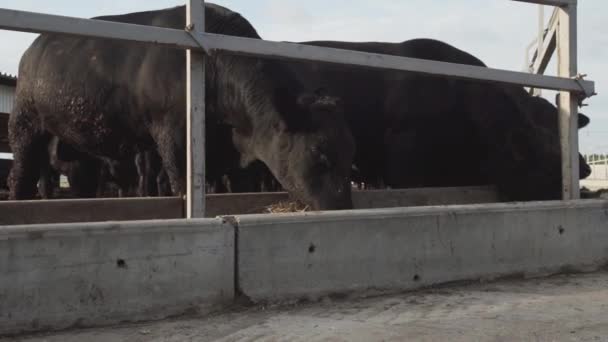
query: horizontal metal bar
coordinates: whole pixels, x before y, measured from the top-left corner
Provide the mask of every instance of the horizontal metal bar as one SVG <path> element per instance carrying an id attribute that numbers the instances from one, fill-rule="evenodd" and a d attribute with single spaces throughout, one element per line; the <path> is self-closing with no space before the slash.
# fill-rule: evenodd
<path id="1" fill-rule="evenodd" d="M 405 71 L 437 76 L 443 76 L 471 80 L 494 82 L 555 90 L 571 91 L 591 96 L 594 92 L 595 86 L 593 81 L 578 81 L 566 78 L 562 78 L 474 66 L 387 55 L 376 54 L 353 51 L 281 42 L 262 41 L 238 37 L 226 36 L 206 33 L 205 37 L 212 49 L 219 49 L 239 54 L 309 61 L 316 61 L 359 66 L 364 67 Z"/>
<path id="2" fill-rule="evenodd" d="M 114 22 L 90 19 L 86 19 L 38 13 L 5 9 L 0 9 L 0 29 L 36 33 L 55 33 L 91 37 L 105 38 L 163 45 L 171 47 L 187 49 L 192 48 L 196 49 L 200 47 L 191 36 L 182 30 Z"/>
<path id="3" fill-rule="evenodd" d="M 511 0 L 514 1 L 523 2 L 537 4 L 552 6 L 562 7 L 571 5 L 575 5 L 577 4 L 577 0 Z"/>
<path id="4" fill-rule="evenodd" d="M 414 72 L 431 75 L 452 77 L 471 80 L 495 82 L 555 90 L 571 91 L 591 96 L 595 90 L 593 81 L 577 80 L 473 66 L 410 58 L 376 54 L 281 42 L 276 42 L 206 33 L 191 33 L 200 35 L 199 39 L 208 41 L 208 48 L 222 50 L 236 54 L 308 61 L 316 61 L 359 66 L 364 67 Z M 3 9 L 0 9 L 0 29 L 28 32 L 59 33 L 83 36 L 116 39 L 152 44 L 157 44 L 177 48 L 202 50 L 194 38 L 185 31 L 180 30 L 87 19 L 83 19 Z"/>

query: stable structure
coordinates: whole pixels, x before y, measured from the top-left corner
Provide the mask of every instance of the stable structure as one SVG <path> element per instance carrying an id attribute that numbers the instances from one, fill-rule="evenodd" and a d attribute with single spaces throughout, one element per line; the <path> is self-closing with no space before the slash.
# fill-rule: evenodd
<path id="1" fill-rule="evenodd" d="M 559 272 L 596 270 L 608 264 L 607 201 L 578 201 L 578 169 L 577 108 L 581 100 L 594 94 L 594 83 L 582 79 L 577 73 L 576 42 L 576 0 L 515 0 L 557 7 L 555 39 L 558 53 L 559 77 L 408 58 L 204 33 L 204 1 L 188 0 L 188 22 L 185 31 L 0 9 L 0 28 L 28 32 L 47 32 L 115 39 L 187 49 L 188 85 L 188 195 L 185 212 L 189 219 L 151 221 L 0 226 L 0 259 L 6 267 L 0 271 L 0 303 L 0 334 L 163 318 L 188 313 L 204 311 L 231 303 L 241 295 L 255 302 L 320 298 L 326 295 L 356 291 L 398 291 L 460 280 L 490 279 L 516 275 L 541 275 Z M 506 204 L 492 204 L 383 209 L 277 215 L 226 216 L 209 219 L 197 219 L 205 216 L 204 171 L 204 57 L 217 50 L 243 55 L 349 64 L 354 66 L 395 70 L 556 90 L 562 91 L 559 108 L 564 201 Z"/>
<path id="2" fill-rule="evenodd" d="M 556 35 L 558 55 L 559 77 L 555 77 L 441 62 L 287 43 L 283 43 L 214 34 L 204 32 L 204 0 L 187 0 L 187 25 L 184 31 L 164 28 L 94 20 L 72 18 L 10 10 L 0 10 L 0 28 L 28 32 L 46 32 L 115 39 L 187 49 L 188 145 L 187 159 L 188 177 L 186 212 L 188 218 L 204 217 L 205 182 L 204 171 L 204 96 L 205 82 L 203 56 L 217 50 L 223 50 L 234 54 L 347 64 L 356 66 L 404 71 L 473 80 L 486 81 L 557 90 L 561 91 L 559 110 L 562 157 L 563 199 L 579 199 L 577 108 L 580 102 L 595 93 L 593 82 L 583 80 L 577 72 L 577 33 L 576 28 L 577 0 L 515 0 L 517 1 L 557 6 Z"/>
<path id="3" fill-rule="evenodd" d="M 591 175 L 587 178 L 590 180 L 600 180 L 604 181 L 608 183 L 608 157 L 604 156 L 603 157 L 597 156 L 595 157 L 589 156 L 585 158 L 592 170 Z"/>
<path id="4" fill-rule="evenodd" d="M 17 77 L 6 74 L 0 73 L 0 153 L 6 153 L 11 152 L 8 143 L 8 117 L 12 110 L 14 102 Z"/>

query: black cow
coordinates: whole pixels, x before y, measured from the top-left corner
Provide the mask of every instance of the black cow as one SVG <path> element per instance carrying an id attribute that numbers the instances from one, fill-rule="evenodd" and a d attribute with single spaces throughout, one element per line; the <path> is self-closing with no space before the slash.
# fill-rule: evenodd
<path id="1" fill-rule="evenodd" d="M 56 136 L 70 145 L 114 167 L 129 163 L 137 152 L 157 148 L 174 194 L 185 193 L 185 102 L 185 51 L 116 41 L 44 34 L 40 36 L 26 52 L 21 60 L 15 107 L 10 119 L 9 136 L 15 159 L 9 182 L 13 199 L 33 198 L 41 158 L 51 136 Z M 264 162 L 285 189 L 315 209 L 339 209 L 352 207 L 348 177 L 354 153 L 353 139 L 335 102 L 329 98 L 310 95 L 281 62 L 250 57 L 243 57 L 217 52 L 206 59 L 207 81 L 207 128 L 212 131 L 218 123 L 232 127 L 232 138 L 239 153 L 242 166 L 257 160 Z M 254 28 L 239 14 L 219 6 L 206 4 L 206 31 L 252 38 L 260 38 Z M 185 6 L 170 9 L 102 17 L 96 19 L 181 29 L 185 27 Z M 222 149 L 209 140 L 207 150 Z"/>
<path id="2" fill-rule="evenodd" d="M 0 190 L 3 190 L 8 189 L 6 180 L 12 165 L 12 160 L 6 159 L 0 159 Z"/>
<path id="3" fill-rule="evenodd" d="M 102 161 L 79 151 L 61 141 L 56 137 L 52 137 L 48 146 L 48 156 L 39 161 L 41 167 L 38 188 L 40 197 L 44 199 L 53 198 L 55 190 L 59 185 L 59 175 L 65 175 L 69 181 L 71 195 L 77 198 L 110 197 L 122 197 L 131 196 L 138 193 L 136 189 L 138 176 L 135 164 L 128 164 L 117 167 L 113 165 L 108 165 Z"/>
<path id="4" fill-rule="evenodd" d="M 559 146 L 557 139 L 557 112 L 554 107 L 527 95 L 522 88 L 401 72 L 373 70 L 335 64 L 292 62 L 290 67 L 304 84 L 321 85 L 330 93 L 343 99 L 348 122 L 357 143 L 356 165 L 362 181 L 374 184 L 384 183 L 390 187 L 451 186 L 485 184 L 496 184 L 506 200 L 531 200 L 556 199 L 560 196 L 561 172 Z M 303 44 L 394 55 L 471 65 L 485 66 L 481 61 L 468 53 L 436 40 L 416 39 L 400 43 L 355 43 L 328 41 L 307 42 Z M 587 174 L 584 160 L 581 164 L 581 176 Z"/>

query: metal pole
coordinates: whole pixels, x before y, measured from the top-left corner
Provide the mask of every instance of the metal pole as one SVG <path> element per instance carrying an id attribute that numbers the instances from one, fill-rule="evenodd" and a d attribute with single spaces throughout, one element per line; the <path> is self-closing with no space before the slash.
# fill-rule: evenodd
<path id="1" fill-rule="evenodd" d="M 205 162 L 205 74 L 204 53 L 200 51 L 194 51 L 188 48 L 187 53 L 187 189 L 186 218 L 203 218 L 205 213 Z M 187 29 L 193 34 L 203 33 L 205 29 L 205 23 L 204 0 L 187 0 Z"/>
<path id="2" fill-rule="evenodd" d="M 542 58 L 543 54 L 544 36 L 545 27 L 544 20 L 544 5 L 538 5 L 538 27 L 537 50 L 537 59 Z M 533 96 L 541 96 L 543 91 L 539 88 L 535 88 L 533 92 Z M 536 70 L 532 71 L 536 73 Z"/>
<path id="3" fill-rule="evenodd" d="M 525 67 L 524 72 L 533 73 L 534 73 L 534 67 L 533 69 L 534 61 L 534 60 L 530 58 L 530 53 L 533 48 L 537 45 L 537 39 L 536 39 L 530 43 L 526 48 L 525 57 Z"/>
<path id="4" fill-rule="evenodd" d="M 563 200 L 579 199 L 580 197 L 578 147 L 578 100 L 574 93 L 566 91 L 560 91 L 559 112 L 560 139 L 562 160 L 562 170 Z M 557 39 L 558 61 L 558 74 L 560 77 L 571 78 L 577 77 L 577 11 L 576 2 L 569 5 L 559 8 L 559 18 Z"/>

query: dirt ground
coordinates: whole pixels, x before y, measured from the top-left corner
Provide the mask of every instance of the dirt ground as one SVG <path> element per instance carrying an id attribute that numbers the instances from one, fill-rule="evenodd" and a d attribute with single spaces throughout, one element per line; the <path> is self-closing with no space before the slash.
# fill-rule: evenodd
<path id="1" fill-rule="evenodd" d="M 262 307 L 240 308 L 208 317 L 76 331 L 1 340 L 24 342 L 128 342 L 150 341 L 167 342 L 198 341 L 608 341 L 608 272 L 594 274 L 561 276 L 545 279 L 513 281 L 442 288 L 398 295 L 332 301 L 327 299 L 319 303 L 284 307 Z"/>

